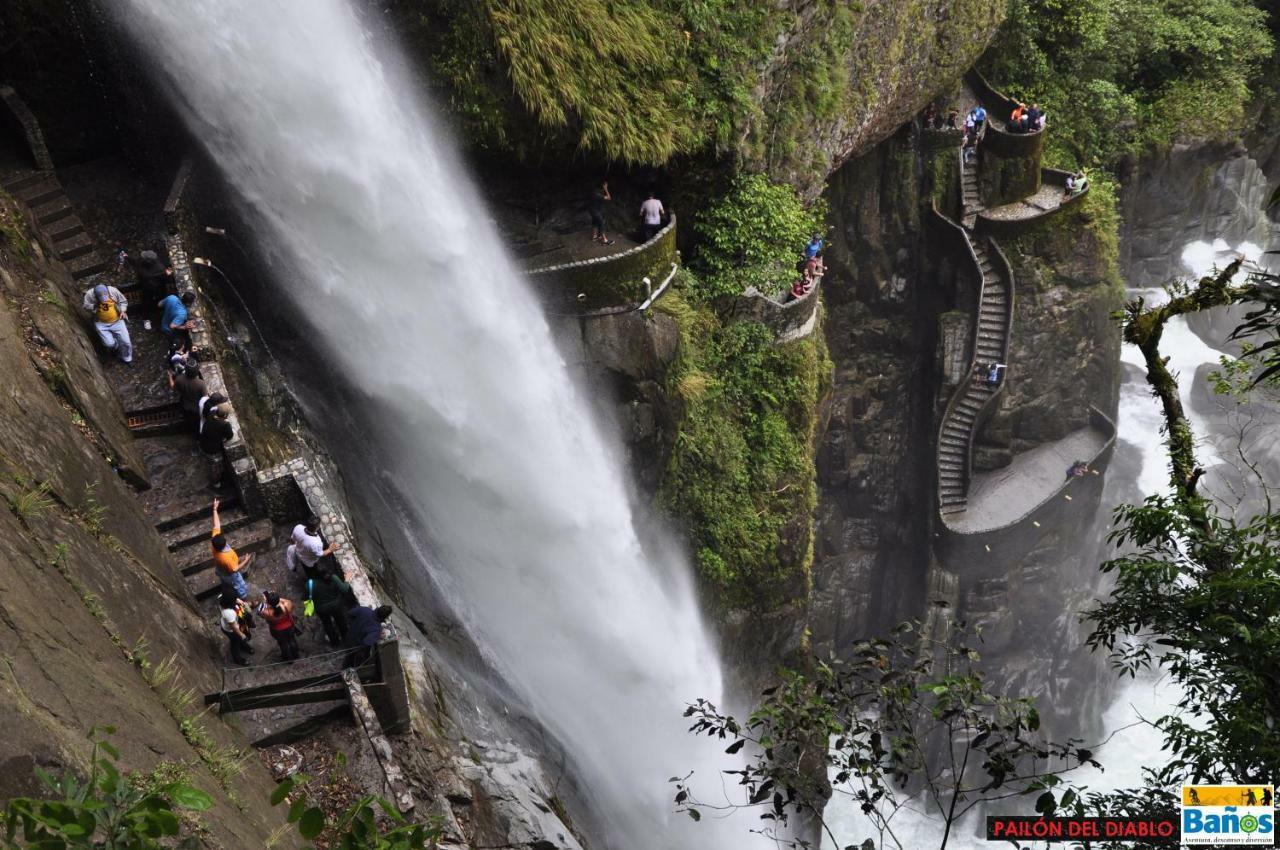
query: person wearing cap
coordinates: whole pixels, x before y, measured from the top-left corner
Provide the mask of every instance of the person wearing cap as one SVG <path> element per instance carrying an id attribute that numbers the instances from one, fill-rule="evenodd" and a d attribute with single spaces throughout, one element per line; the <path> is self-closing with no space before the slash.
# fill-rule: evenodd
<path id="1" fill-rule="evenodd" d="M 127 324 L 128 301 L 116 287 L 98 283 L 85 291 L 82 307 L 93 319 L 95 328 L 103 345 L 118 356 L 126 364 L 131 363 L 133 358 L 132 344 Z"/>
<path id="2" fill-rule="evenodd" d="M 206 416 L 197 440 L 199 449 L 211 463 L 211 480 L 210 487 L 215 490 L 223 490 L 226 480 L 226 465 L 224 455 L 224 445 L 234 438 L 234 430 L 229 421 L 228 407 L 224 404 L 214 405 Z"/>
<path id="3" fill-rule="evenodd" d="M 242 557 L 238 555 L 227 539 L 222 533 L 219 513 L 220 501 L 217 497 L 213 500 L 211 544 L 215 570 L 224 589 L 229 589 L 239 598 L 248 598 L 248 588 L 243 575 L 255 557 L 252 553 Z"/>
<path id="4" fill-rule="evenodd" d="M 166 294 L 168 278 L 172 276 L 174 270 L 165 264 L 159 257 L 156 251 L 148 249 L 141 252 L 135 267 L 138 283 L 142 291 L 143 303 L 147 304 L 159 302 Z"/>
<path id="5" fill-rule="evenodd" d="M 267 622 L 271 636 L 276 640 L 280 648 L 282 659 L 287 662 L 291 662 L 301 657 L 295 633 L 294 605 L 291 600 L 280 597 L 277 593 L 268 590 L 263 592 L 263 601 L 258 603 L 256 612 Z"/>
<path id="6" fill-rule="evenodd" d="M 245 655 L 255 653 L 251 643 L 251 615 L 248 603 L 236 596 L 234 592 L 224 588 L 220 596 L 219 627 L 228 640 L 230 657 L 233 663 L 242 666 L 250 663 Z"/>

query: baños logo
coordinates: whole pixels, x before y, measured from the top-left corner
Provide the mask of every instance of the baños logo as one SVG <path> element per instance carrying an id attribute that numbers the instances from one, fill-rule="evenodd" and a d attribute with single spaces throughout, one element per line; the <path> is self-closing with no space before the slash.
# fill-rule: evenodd
<path id="1" fill-rule="evenodd" d="M 1273 845 L 1275 818 L 1273 785 L 1187 785 L 1182 787 L 1181 814 L 1181 842 L 1185 845 Z"/>

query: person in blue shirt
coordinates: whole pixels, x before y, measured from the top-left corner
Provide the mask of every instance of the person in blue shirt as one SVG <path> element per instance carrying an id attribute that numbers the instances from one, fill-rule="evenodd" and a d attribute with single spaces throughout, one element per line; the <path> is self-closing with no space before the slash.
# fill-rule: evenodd
<path id="1" fill-rule="evenodd" d="M 805 260 L 813 259 L 822 250 L 824 242 L 820 234 L 814 234 L 810 243 L 805 247 Z"/>
<path id="2" fill-rule="evenodd" d="M 189 318 L 188 309 L 195 304 L 195 294 L 191 291 L 187 291 L 180 297 L 170 294 L 160 301 L 158 305 L 162 311 L 160 329 L 171 339 L 182 331 L 189 330 L 188 324 Z"/>
<path id="3" fill-rule="evenodd" d="M 980 103 L 974 107 L 970 114 L 973 119 L 975 135 L 980 134 L 984 122 L 985 122 L 987 115 L 985 108 Z"/>

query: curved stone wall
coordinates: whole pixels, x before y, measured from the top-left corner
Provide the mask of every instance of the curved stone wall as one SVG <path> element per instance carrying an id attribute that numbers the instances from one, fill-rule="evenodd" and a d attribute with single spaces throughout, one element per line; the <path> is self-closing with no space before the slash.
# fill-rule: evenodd
<path id="1" fill-rule="evenodd" d="M 526 273 L 555 309 L 572 309 L 579 312 L 607 307 L 628 305 L 644 301 L 648 294 L 642 279 L 656 275 L 664 276 L 671 264 L 677 262 L 676 233 L 677 217 L 672 215 L 669 223 L 649 241 L 621 253 L 531 270 Z"/>
<path id="2" fill-rule="evenodd" d="M 763 323 L 773 331 L 777 342 L 782 343 L 803 338 L 811 334 L 817 323 L 821 278 L 807 294 L 800 298 L 786 302 L 779 302 L 753 289 L 734 300 L 729 316 L 734 321 L 753 320 Z"/>
<path id="3" fill-rule="evenodd" d="M 1089 191 L 1088 185 L 1083 192 L 1066 197 L 1066 180 L 1072 173 L 1057 169 L 1043 168 L 1041 172 L 1041 187 L 1037 195 L 1044 196 L 1055 189 L 1059 194 L 1053 207 L 1038 207 L 1031 203 L 1032 198 L 1022 199 L 1026 214 L 1013 217 L 1002 216 L 998 210 L 985 209 L 977 214 L 975 227 L 977 231 L 983 234 L 1002 237 L 1015 237 L 1028 232 L 1042 220 L 1081 203 Z"/>
<path id="4" fill-rule="evenodd" d="M 0 86 L 0 100 L 4 105 L 4 110 L 0 111 L 0 116 L 11 132 L 24 139 L 35 167 L 40 170 L 50 171 L 54 168 L 52 160 L 47 148 L 42 131 L 36 119 L 24 101 L 19 97 L 14 89 L 8 86 Z"/>
<path id="5" fill-rule="evenodd" d="M 1034 157 L 1038 160 L 1042 153 L 1046 135 L 1044 130 L 1027 133 L 1011 133 L 1005 127 L 1018 102 L 994 89 L 976 69 L 970 69 L 965 76 L 966 83 L 986 109 L 990 118 L 997 119 L 988 121 L 982 144 L 999 155 L 1011 157 Z"/>
<path id="6" fill-rule="evenodd" d="M 1018 518 L 997 527 L 971 531 L 961 531 L 944 524 L 940 532 L 939 551 L 948 565 L 968 578 L 999 577 L 1009 564 L 1019 561 L 1036 548 L 1041 538 L 1051 534 L 1079 510 L 1093 510 L 1098 501 L 1104 482 L 1104 475 L 1115 448 L 1116 430 L 1114 422 L 1094 406 L 1090 411 L 1090 425 L 1107 435 L 1102 447 L 1089 461 L 1090 467 L 1099 474 L 1075 478 L 1065 478 L 1060 486 Z"/>

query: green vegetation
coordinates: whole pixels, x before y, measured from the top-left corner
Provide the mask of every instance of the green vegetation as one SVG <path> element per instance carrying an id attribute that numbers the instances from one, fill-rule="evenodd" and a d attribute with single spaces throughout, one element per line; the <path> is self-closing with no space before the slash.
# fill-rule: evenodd
<path id="1" fill-rule="evenodd" d="M 807 670 L 786 672 L 779 685 L 764 691 L 759 707 L 741 722 L 702 699 L 684 712 L 693 720 L 691 732 L 730 740 L 729 755 L 753 745 L 743 768 L 726 772 L 743 791 L 743 799 L 732 807 L 759 808 L 766 824 L 785 824 L 790 815 L 807 812 L 821 824 L 829 792 L 849 805 L 859 806 L 877 832 L 875 847 L 919 850 L 894 833 L 894 817 L 906 806 L 927 811 L 945 825 L 939 846 L 945 848 L 953 827 L 969 812 L 983 803 L 1036 793 L 1035 811 L 1049 815 L 1076 802 L 1075 791 L 1058 798 L 1052 791 L 1062 784 L 1061 775 L 1085 764 L 1097 765 L 1090 752 L 1073 741 L 1061 745 L 1042 738 L 1038 713 L 1030 699 L 1009 697 L 990 688 L 980 668 L 981 659 L 962 623 L 946 629 L 915 621 L 901 624 L 890 638 L 861 641 L 849 649 L 849 660 L 812 661 Z M 676 780 L 675 804 L 696 819 L 707 805 L 687 778 Z M 766 827 L 765 834 L 778 838 L 779 846 L 808 847 L 782 830 Z M 836 836 L 827 832 L 831 845 L 840 846 Z M 715 799 L 724 791 L 713 782 Z"/>
<path id="2" fill-rule="evenodd" d="M 293 797 L 288 813 L 288 823 L 295 824 L 302 839 L 312 841 L 327 833 L 329 840 L 325 846 L 339 850 L 425 850 L 429 846 L 434 847 L 441 833 L 438 819 L 433 818 L 426 824 L 411 823 L 385 799 L 371 795 L 360 798 L 335 820 L 331 821 L 319 806 L 310 806 L 302 791 L 311 778 L 304 774 L 295 774 L 280 783 L 271 796 L 271 805 L 278 805 Z M 378 825 L 379 815 L 389 824 L 384 828 Z"/>
<path id="3" fill-rule="evenodd" d="M 659 497 L 669 512 L 686 526 L 703 583 L 723 607 L 769 610 L 805 594 L 811 555 L 811 522 L 816 499 L 812 446 L 819 399 L 830 369 L 819 335 L 777 346 L 768 327 L 754 322 L 723 323 L 707 306 L 693 304 L 690 293 L 699 290 L 699 281 L 682 270 L 675 290 L 658 303 L 660 309 L 676 317 L 681 329 L 681 355 L 667 376 L 668 392 L 680 409 L 679 428 Z"/>
<path id="4" fill-rule="evenodd" d="M 1093 764 L 1092 751 L 1071 740 L 1060 746 L 1038 740 L 1035 710 L 1026 700 L 991 694 L 983 684 L 976 653 L 956 631 L 940 642 L 934 625 L 902 627 L 891 640 L 859 643 L 845 664 L 811 659 L 806 669 L 786 674 L 744 723 L 701 701 L 688 710 L 695 732 L 731 739 L 730 754 L 756 744 L 740 775 L 748 806 L 763 805 L 774 823 L 805 809 L 820 818 L 826 796 L 813 780 L 818 765 L 832 770 L 835 786 L 883 829 L 878 846 L 904 846 L 893 833 L 891 819 L 902 803 L 899 788 L 923 785 L 923 800 L 947 825 L 981 797 L 1036 792 L 1035 811 L 1045 814 L 1064 811 L 1077 815 L 1176 816 L 1178 798 L 1171 790 L 1188 783 L 1216 783 L 1280 773 L 1280 739 L 1273 728 L 1280 709 L 1276 672 L 1280 666 L 1280 518 L 1271 505 L 1273 486 L 1247 446 L 1241 448 L 1242 471 L 1255 480 L 1263 497 L 1249 510 L 1202 492 L 1195 436 L 1160 344 L 1166 323 L 1177 317 L 1222 305 L 1252 303 L 1255 307 L 1233 336 L 1247 341 L 1247 369 L 1235 364 L 1214 379 L 1221 389 L 1245 400 L 1260 380 L 1274 390 L 1280 370 L 1268 373 L 1280 343 L 1280 299 L 1273 294 L 1280 277 L 1263 274 L 1244 287 L 1232 283 L 1239 261 L 1215 277 L 1173 288 L 1169 302 L 1150 309 L 1135 300 L 1124 312 L 1124 338 L 1141 350 L 1152 389 L 1162 407 L 1172 492 L 1118 508 L 1110 540 L 1121 552 L 1101 566 L 1115 581 L 1111 596 L 1086 614 L 1092 649 L 1104 652 L 1121 676 L 1156 670 L 1182 695 L 1166 715 L 1146 720 L 1162 733 L 1161 766 L 1146 769 L 1142 787 L 1102 793 L 1070 786 L 1061 775 L 1083 763 Z M 695 811 L 705 806 L 685 780 L 678 780 L 676 804 Z M 949 827 L 937 847 L 946 848 Z"/>
<path id="5" fill-rule="evenodd" d="M 857 0 L 815 0 L 802 8 L 759 0 L 591 0 L 568 4 L 550 0 L 395 0 L 398 27 L 425 62 L 467 137 L 477 146 L 515 152 L 528 160 L 550 147 L 562 154 L 570 147 L 631 164 L 664 165 L 675 156 L 697 154 L 727 155 L 773 174 L 793 174 L 803 182 L 826 172 L 830 162 L 807 141 L 815 129 L 875 104 L 882 87 L 898 83 L 896 63 L 917 53 L 915 40 L 958 58 L 982 42 L 998 18 L 999 0 L 971 0 L 958 4 L 936 25 L 917 3 L 901 11 L 921 27 L 884 27 L 867 21 Z M 885 45 L 860 45 L 860 38 L 885 38 Z"/>
<path id="6" fill-rule="evenodd" d="M 1266 13 L 1250 0 L 1206 0 L 1192 3 L 1167 0 L 1010 0 L 1006 21 L 987 56 L 992 82 L 1011 96 L 1041 103 L 1049 114 L 1049 163 L 1069 168 L 1113 163 L 1117 157 L 1157 146 L 1166 146 L 1180 138 L 1233 138 L 1240 133 L 1257 75 L 1274 51 Z"/>
<path id="7" fill-rule="evenodd" d="M 741 294 L 749 285 L 775 297 L 785 292 L 796 275 L 796 265 L 813 233 L 825 233 L 825 204 L 819 202 L 807 208 L 791 186 L 774 183 L 762 174 L 739 174 L 726 191 L 697 216 L 693 227 L 699 241 L 694 265 L 706 287 L 696 294 L 704 300 Z"/>
<path id="8" fill-rule="evenodd" d="M 196 848 L 202 845 L 190 836 L 175 844 L 172 840 L 184 832 L 180 809 L 196 813 L 211 808 L 212 798 L 189 784 L 184 771 L 165 764 L 149 775 L 122 772 L 117 766 L 121 755 L 108 741 L 100 739 L 99 733 L 114 734 L 114 727 L 94 727 L 88 735 L 92 743 L 89 776 L 82 782 L 69 773 L 57 778 L 38 770 L 38 775 L 52 796 L 48 799 L 16 798 L 8 801 L 5 813 L 4 850 L 27 848 L 43 850 L 149 850 L 168 847 Z"/>

